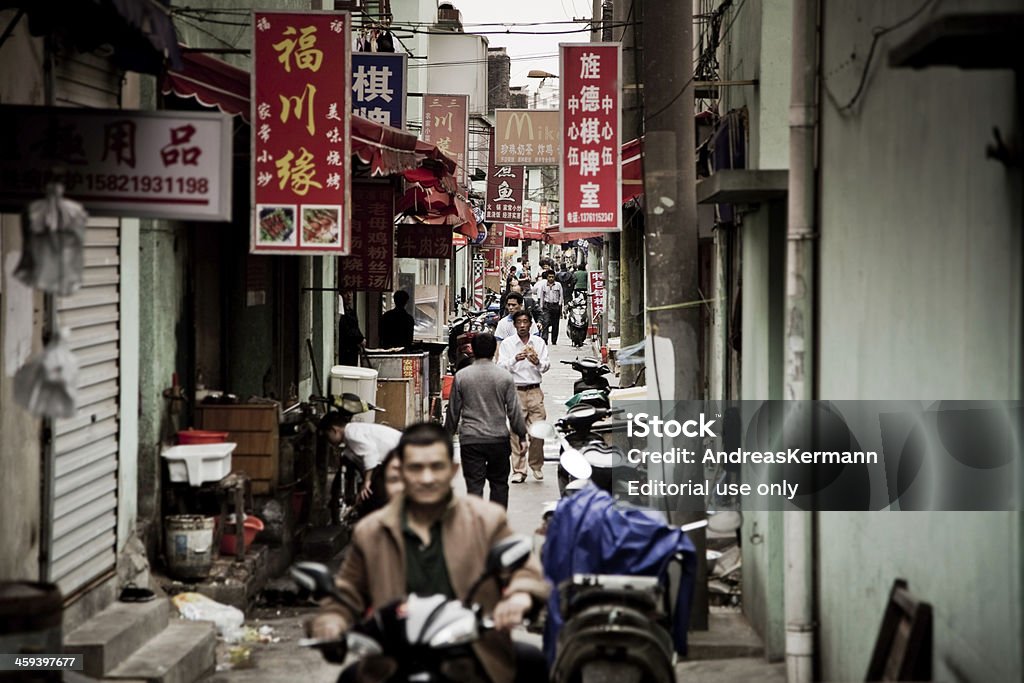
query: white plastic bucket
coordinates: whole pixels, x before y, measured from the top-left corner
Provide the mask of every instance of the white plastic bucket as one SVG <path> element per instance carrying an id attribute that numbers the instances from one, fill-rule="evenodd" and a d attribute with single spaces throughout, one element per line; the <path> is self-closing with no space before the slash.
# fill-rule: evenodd
<path id="1" fill-rule="evenodd" d="M 338 396 L 344 393 L 352 393 L 371 403 L 376 403 L 376 393 L 378 373 L 376 369 L 353 366 L 338 365 L 331 368 L 330 377 L 330 394 Z M 361 422 L 375 422 L 375 411 L 369 411 L 355 416 L 352 421 Z"/>
<path id="2" fill-rule="evenodd" d="M 186 579 L 202 579 L 208 575 L 213 563 L 213 546 L 215 518 L 198 515 L 170 515 L 165 518 L 165 552 L 168 571 L 177 578 Z"/>

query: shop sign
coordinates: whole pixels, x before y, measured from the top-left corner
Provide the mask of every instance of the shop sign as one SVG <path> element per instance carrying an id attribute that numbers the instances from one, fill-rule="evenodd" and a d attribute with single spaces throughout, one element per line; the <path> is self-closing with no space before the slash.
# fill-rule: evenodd
<path id="1" fill-rule="evenodd" d="M 407 55 L 403 53 L 379 53 L 357 52 L 352 54 L 352 110 L 354 114 L 381 124 L 401 129 L 405 129 L 406 121 Z"/>
<path id="2" fill-rule="evenodd" d="M 400 258 L 450 258 L 452 249 L 452 227 L 447 225 L 412 225 L 406 224 L 397 226 L 396 237 L 396 256 Z"/>
<path id="3" fill-rule="evenodd" d="M 20 212 L 27 202 L 44 197 L 47 183 L 62 181 L 66 197 L 81 202 L 90 214 L 202 221 L 231 221 L 232 165 L 231 161 L 232 117 L 221 113 L 172 111 L 155 112 L 3 105 L 0 109 L 0 207 Z"/>
<path id="4" fill-rule="evenodd" d="M 353 186 L 352 196 L 353 202 L 351 248 L 349 255 L 338 258 L 340 280 L 342 289 L 350 291 L 391 291 L 394 250 L 394 192 L 390 183 L 356 182 Z"/>
<path id="5" fill-rule="evenodd" d="M 605 313 L 605 283 L 603 271 L 587 271 L 590 296 L 589 298 L 590 308 L 590 317 L 593 322 L 597 320 Z"/>
<path id="6" fill-rule="evenodd" d="M 497 109 L 495 113 L 494 152 L 494 163 L 500 165 L 554 166 L 559 163 L 560 151 L 559 112 L 555 110 L 531 110 Z"/>
<path id="7" fill-rule="evenodd" d="M 617 43 L 560 44 L 561 90 L 561 134 L 564 142 L 560 163 L 560 207 L 562 219 L 560 231 L 567 232 L 621 231 L 621 114 L 620 105 L 621 45 Z"/>
<path id="8" fill-rule="evenodd" d="M 434 144 L 458 165 L 455 176 L 461 184 L 465 184 L 467 180 L 468 136 L 468 95 L 449 95 L 425 94 L 422 133 L 422 140 Z"/>
<path id="9" fill-rule="evenodd" d="M 501 259 L 502 249 L 501 247 L 491 248 L 485 246 L 482 251 L 485 261 L 485 271 L 487 275 L 498 274 L 501 267 Z"/>
<path id="10" fill-rule="evenodd" d="M 484 248 L 500 248 L 504 246 L 505 225 L 499 223 L 490 224 L 487 230 L 487 236 L 481 246 Z"/>
<path id="11" fill-rule="evenodd" d="M 548 208 L 546 205 L 542 205 L 538 213 L 538 229 L 542 231 L 546 230 L 549 225 L 549 217 L 550 213 Z"/>
<path id="12" fill-rule="evenodd" d="M 521 166 L 498 166 L 491 164 L 488 170 L 485 210 L 486 220 L 490 222 L 517 224 L 521 223 L 523 218 L 523 205 L 525 197 L 525 168 Z"/>
<path id="13" fill-rule="evenodd" d="M 254 23 L 252 125 L 254 219 L 251 252 L 262 253 L 343 255 L 350 252 L 351 182 L 351 157 L 350 144 L 351 88 L 337 76 L 350 73 L 350 16 L 344 12 L 256 12 L 252 15 Z"/>

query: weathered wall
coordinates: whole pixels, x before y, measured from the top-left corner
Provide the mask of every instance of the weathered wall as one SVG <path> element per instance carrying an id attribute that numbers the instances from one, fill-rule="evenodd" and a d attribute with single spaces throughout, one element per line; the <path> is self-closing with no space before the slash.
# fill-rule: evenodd
<path id="1" fill-rule="evenodd" d="M 839 110 L 856 92 L 874 27 L 893 25 L 921 6 L 917 1 L 831 0 L 825 2 L 822 73 L 826 75 L 821 130 L 819 396 L 831 399 L 997 399 L 1020 398 L 1022 174 L 984 157 L 993 127 L 1019 136 L 1021 113 L 1016 107 L 1013 73 L 932 68 L 919 71 L 888 68 L 887 51 L 935 12 L 1020 9 L 1020 2 L 938 2 L 912 23 L 882 38 L 859 101 L 846 113 Z M 822 514 L 818 515 L 818 592 L 822 675 L 827 680 L 862 679 L 890 584 L 898 576 L 935 609 L 935 680 L 1021 680 L 1022 670 L 1021 518 L 1018 513 L 934 514 Z"/>
<path id="2" fill-rule="evenodd" d="M 13 375 L 29 356 L 41 349 L 42 297 L 12 278 L 21 249 L 20 220 L 17 215 L 0 215 L 0 355 L 0 499 L 3 503 L 3 512 L 0 517 L 0 580 L 35 580 L 38 576 L 40 529 L 40 423 L 13 401 Z M 0 61 L 0 103 L 41 104 L 43 100 L 42 41 L 28 36 L 26 21 L 22 20 L 3 45 L 3 55 Z M 0 11 L 0 26 L 7 26 L 16 14 L 15 10 Z"/>

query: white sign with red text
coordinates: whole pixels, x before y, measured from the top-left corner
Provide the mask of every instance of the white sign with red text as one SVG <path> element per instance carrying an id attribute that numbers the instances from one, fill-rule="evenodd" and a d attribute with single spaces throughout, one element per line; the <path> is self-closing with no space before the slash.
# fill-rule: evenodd
<path id="1" fill-rule="evenodd" d="M 0 109 L 0 207 L 22 210 L 27 202 L 43 197 L 47 184 L 56 180 L 63 182 L 65 197 L 81 202 L 91 215 L 222 221 L 231 220 L 232 165 L 231 160 L 231 116 L 218 113 L 174 111 L 153 112 L 4 105 Z"/>

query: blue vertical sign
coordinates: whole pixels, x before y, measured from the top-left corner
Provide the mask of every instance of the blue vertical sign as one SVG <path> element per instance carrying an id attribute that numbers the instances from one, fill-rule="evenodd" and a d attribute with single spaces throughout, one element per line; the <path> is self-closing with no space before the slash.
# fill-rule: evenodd
<path id="1" fill-rule="evenodd" d="M 405 128 L 406 114 L 407 55 L 403 53 L 388 53 L 354 52 L 352 56 L 352 113 L 379 123 L 401 129 Z"/>

